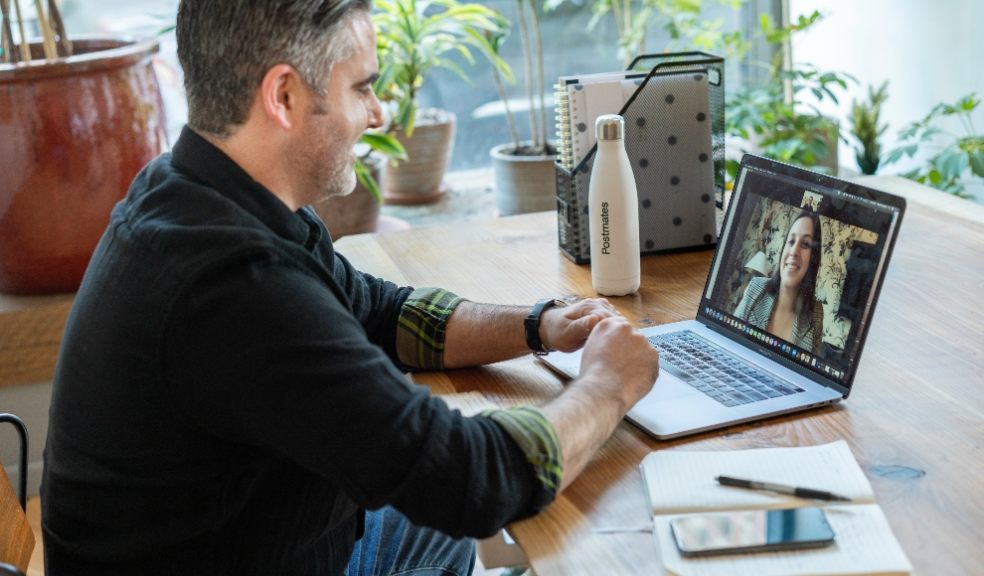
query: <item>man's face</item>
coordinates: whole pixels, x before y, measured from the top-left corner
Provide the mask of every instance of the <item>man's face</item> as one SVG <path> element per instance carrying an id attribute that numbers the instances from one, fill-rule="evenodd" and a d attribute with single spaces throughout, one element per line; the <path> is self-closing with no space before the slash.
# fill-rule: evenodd
<path id="1" fill-rule="evenodd" d="M 331 196 L 348 194 L 355 188 L 355 182 L 353 146 L 368 128 L 379 127 L 382 123 L 382 113 L 379 102 L 372 90 L 372 84 L 378 73 L 375 32 L 368 14 L 361 12 L 349 18 L 346 28 L 355 48 L 352 56 L 335 64 L 329 77 L 327 95 L 322 97 L 311 91 L 314 100 L 305 112 L 302 132 L 292 143 L 288 150 L 288 163 L 292 165 L 301 179 L 299 183 L 309 203 Z"/>

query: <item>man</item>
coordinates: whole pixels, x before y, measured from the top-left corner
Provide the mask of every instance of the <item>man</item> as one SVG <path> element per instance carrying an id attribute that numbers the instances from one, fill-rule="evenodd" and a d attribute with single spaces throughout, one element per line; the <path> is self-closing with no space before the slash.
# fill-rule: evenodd
<path id="1" fill-rule="evenodd" d="M 659 366 L 656 351 L 601 299 L 544 310 L 532 346 L 566 350 L 585 346 L 583 375 L 544 407 L 503 410 L 467 419 L 407 380 L 402 371 L 480 365 L 530 352 L 522 323 L 529 308 L 475 304 L 443 290 L 401 288 L 357 271 L 334 249 L 324 227 L 307 205 L 327 195 L 349 193 L 354 185 L 352 146 L 364 130 L 381 125 L 381 111 L 371 87 L 378 70 L 368 0 L 249 2 L 234 0 L 183 0 L 178 11 L 177 39 L 189 100 L 189 124 L 171 151 L 147 165 L 117 208 L 87 271 L 68 323 L 55 379 L 42 494 L 46 565 L 49 574 L 469 574 L 474 557 L 471 536 L 488 536 L 510 521 L 535 514 L 578 474 L 631 406 L 653 386 Z"/>

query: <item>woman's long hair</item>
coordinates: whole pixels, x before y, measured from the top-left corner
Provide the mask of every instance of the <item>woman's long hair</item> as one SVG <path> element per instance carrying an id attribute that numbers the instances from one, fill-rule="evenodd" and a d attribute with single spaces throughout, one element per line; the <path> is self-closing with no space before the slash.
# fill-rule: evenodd
<path id="1" fill-rule="evenodd" d="M 788 238 L 789 230 L 800 218 L 807 218 L 811 220 L 814 229 L 812 249 L 807 271 L 799 287 L 797 297 L 803 297 L 803 309 L 807 314 L 807 318 L 813 319 L 816 297 L 816 282 L 821 261 L 822 237 L 820 219 L 816 213 L 803 210 L 792 220 L 784 238 L 784 244 Z M 779 262 L 772 275 L 766 283 L 762 294 L 767 293 L 774 295 L 778 293 L 781 282 L 780 270 L 783 262 Z M 782 254 L 780 249 L 780 260 Z"/>

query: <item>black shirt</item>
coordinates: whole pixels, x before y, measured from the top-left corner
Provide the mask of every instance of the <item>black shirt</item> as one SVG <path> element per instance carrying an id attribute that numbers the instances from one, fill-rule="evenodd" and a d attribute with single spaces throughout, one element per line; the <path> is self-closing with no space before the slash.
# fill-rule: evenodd
<path id="1" fill-rule="evenodd" d="M 488 536 L 511 520 L 531 514 L 546 503 L 542 488 L 535 480 L 524 455 L 504 430 L 489 418 L 464 418 L 405 378 L 395 352 L 396 321 L 410 291 L 357 271 L 334 249 L 321 221 L 308 208 L 293 212 L 219 150 L 186 127 L 173 151 L 152 161 L 135 179 L 127 198 L 118 204 L 90 263 L 68 321 L 55 376 L 42 491 L 44 542 L 48 574 L 341 574 L 361 529 L 362 509 L 392 504 L 415 522 L 456 536 Z"/>

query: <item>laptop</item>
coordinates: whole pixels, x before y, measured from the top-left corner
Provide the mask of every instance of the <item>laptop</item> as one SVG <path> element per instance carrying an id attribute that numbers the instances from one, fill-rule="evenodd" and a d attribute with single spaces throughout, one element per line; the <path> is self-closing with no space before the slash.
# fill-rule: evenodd
<path id="1" fill-rule="evenodd" d="M 905 209 L 905 199 L 860 185 L 752 155 L 743 157 L 695 319 L 640 330 L 660 351 L 660 375 L 652 391 L 629 411 L 626 418 L 656 438 L 667 439 L 830 404 L 848 398 Z M 540 358 L 546 365 L 569 378 L 577 377 L 581 354 L 555 352 Z"/>

